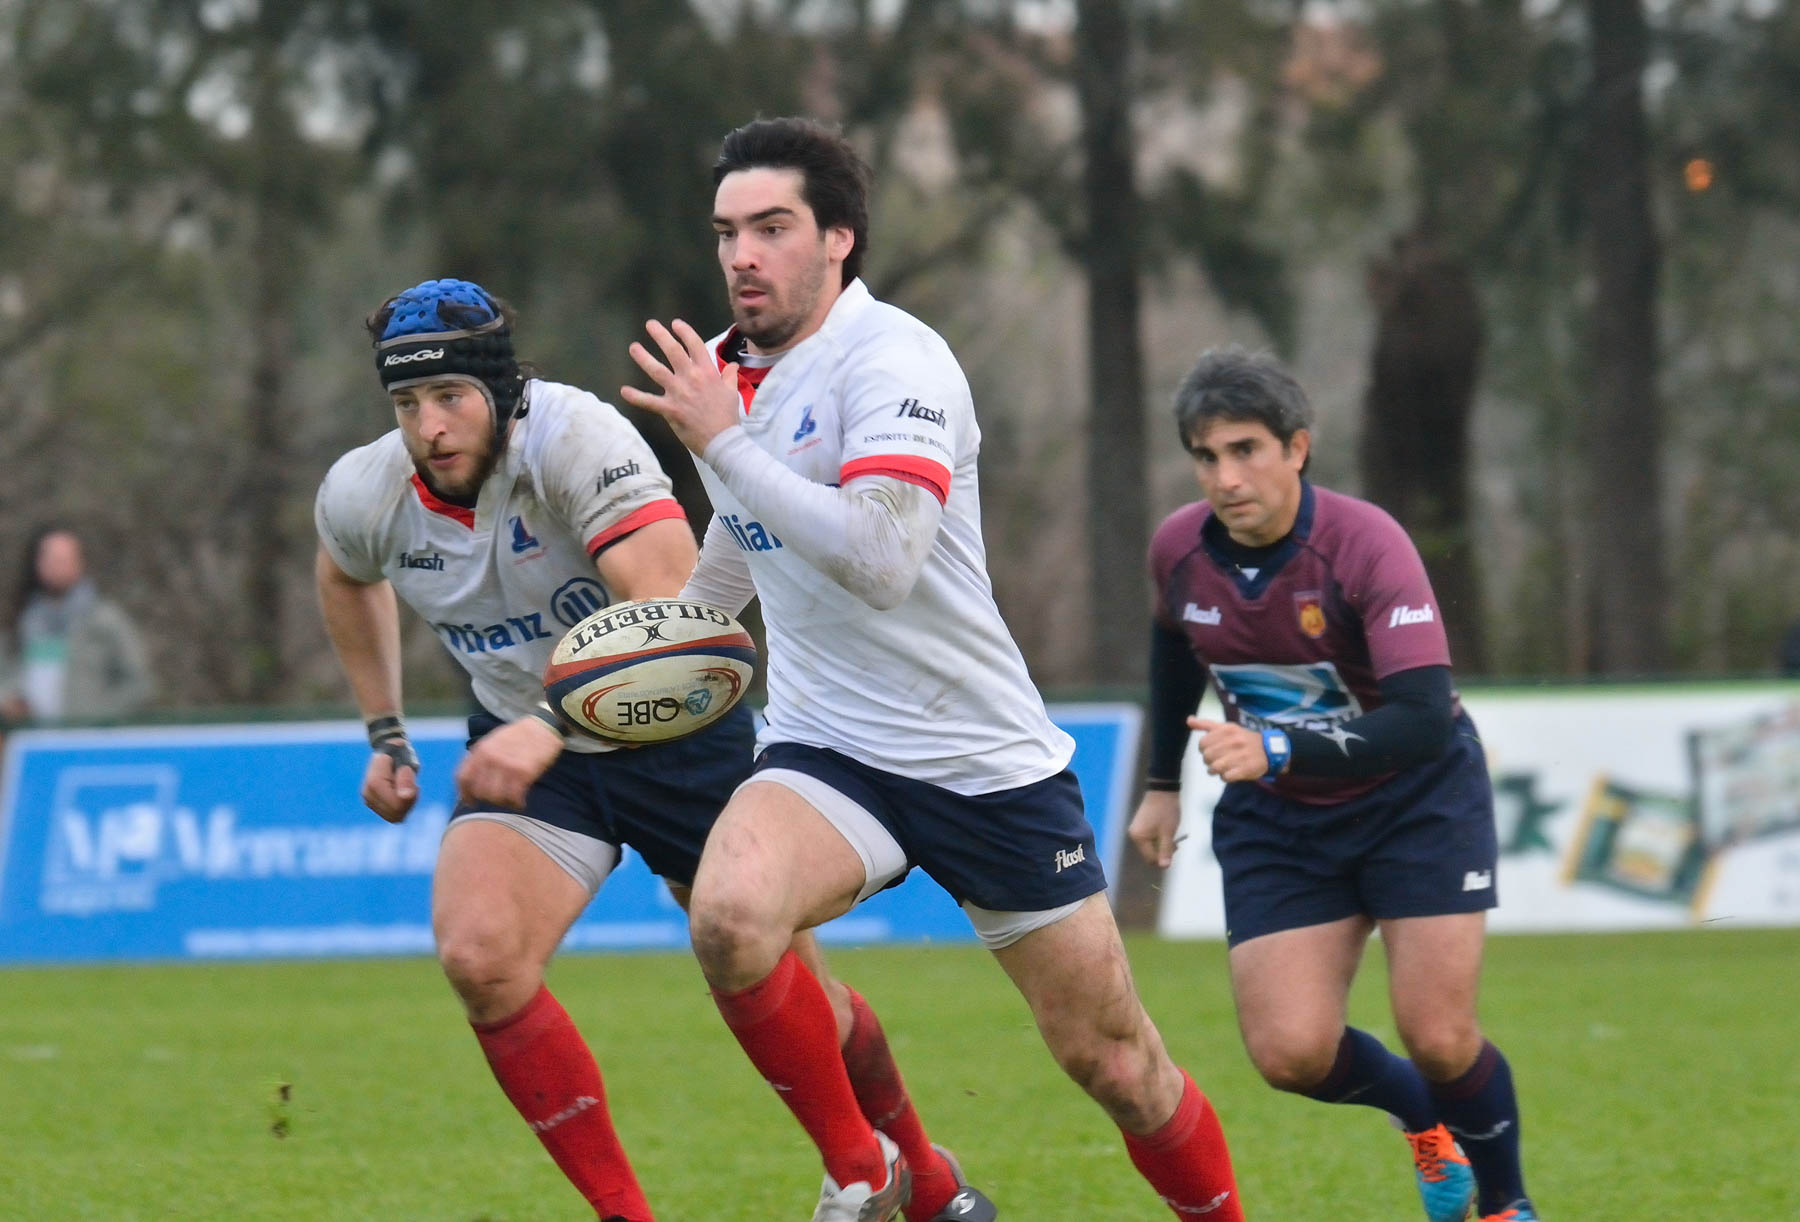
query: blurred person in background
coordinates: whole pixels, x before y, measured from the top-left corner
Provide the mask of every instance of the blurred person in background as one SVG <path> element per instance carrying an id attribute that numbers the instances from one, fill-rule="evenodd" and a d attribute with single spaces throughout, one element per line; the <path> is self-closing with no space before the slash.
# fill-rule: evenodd
<path id="1" fill-rule="evenodd" d="M 129 615 L 100 593 L 86 570 L 81 540 L 70 528 L 49 525 L 36 532 L 25 550 L 21 582 L 5 658 L 5 672 L 0 684 L 0 713 L 10 725 L 117 720 L 138 712 L 151 702 L 152 683 L 141 636 Z"/>
<path id="2" fill-rule="evenodd" d="M 1222 869 L 1231 980 L 1243 1037 L 1252 1060 L 1269 1085 L 1325 1102 L 1365 1105 L 1390 1112 L 1411 1142 L 1418 1187 L 1430 1222 L 1462 1222 L 1474 1203 L 1483 1222 L 1537 1222 L 1521 1173 L 1518 1105 L 1507 1060 L 1482 1034 L 1476 1008 L 1487 910 L 1496 904 L 1497 845 L 1491 785 L 1482 744 L 1453 687 L 1446 633 L 1423 565 L 1406 531 L 1376 505 L 1313 486 L 1307 479 L 1312 409 L 1299 383 L 1274 360 L 1228 347 L 1203 354 L 1175 394 L 1174 418 L 1206 499 L 1181 507 L 1158 527 L 1149 552 L 1157 599 L 1151 646 L 1151 771 L 1129 835 L 1149 862 L 1167 868 L 1179 838 L 1181 761 L 1194 728 L 1207 771 L 1227 782 L 1212 817 L 1212 843 Z M 1372 1035 L 1347 1025 L 1347 998 L 1368 938 L 1378 928 L 1386 949 L 1394 1020 L 1409 1057 L 1396 1056 Z M 1222 722 L 1192 716 L 1209 676 L 1226 712 Z"/>
<path id="3" fill-rule="evenodd" d="M 1800 619 L 1796 619 L 1787 630 L 1781 642 L 1778 655 L 1778 665 L 1780 674 L 1787 677 L 1800 677 Z"/>

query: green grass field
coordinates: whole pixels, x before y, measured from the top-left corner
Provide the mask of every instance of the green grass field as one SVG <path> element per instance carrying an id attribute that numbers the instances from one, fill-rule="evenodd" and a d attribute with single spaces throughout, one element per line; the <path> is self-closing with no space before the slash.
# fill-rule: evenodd
<path id="1" fill-rule="evenodd" d="M 573 1221 L 590 1215 L 499 1094 L 432 961 L 362 961 L 0 972 L 0 1218 L 53 1222 L 75 1219 Z M 1800 1218 L 1793 1171 L 1800 1163 L 1800 931 L 1707 931 L 1625 936 L 1495 938 L 1490 944 L 1484 1022 L 1512 1059 L 1523 1096 L 1527 1168 L 1537 1201 L 1551 1222 L 1687 1218 L 1721 1222 Z M 834 965 L 876 1004 L 929 1128 L 957 1150 L 1011 1222 L 1084 1222 L 1168 1218 L 1127 1163 L 1115 1130 L 1051 1065 L 1016 994 L 980 949 L 958 946 L 834 952 Z M 558 961 L 551 983 L 599 1052 L 616 1116 L 653 1203 L 667 1222 L 796 1222 L 809 1216 L 819 1176 L 811 1148 L 724 1031 L 689 958 L 671 955 L 579 956 Z M 1254 1078 L 1235 1036 L 1220 945 L 1131 940 L 1140 987 L 1172 1050 L 1214 1097 L 1232 1139 L 1248 1216 L 1263 1221 L 1391 1222 L 1419 1217 L 1403 1142 L 1374 1111 L 1281 1097 Z M 1355 1021 L 1390 1039 L 1379 948 L 1373 949 L 1353 1004 Z"/>

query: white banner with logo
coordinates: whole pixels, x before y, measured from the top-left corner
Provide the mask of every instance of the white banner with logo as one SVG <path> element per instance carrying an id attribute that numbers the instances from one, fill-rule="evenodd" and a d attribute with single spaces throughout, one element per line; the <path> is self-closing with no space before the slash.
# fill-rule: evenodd
<path id="1" fill-rule="evenodd" d="M 1800 924 L 1800 685 L 1746 682 L 1734 685 L 1475 690 L 1462 696 L 1487 748 L 1501 849 L 1498 883 L 1500 904 L 1489 920 L 1495 931 L 1561 931 L 1675 928 L 1705 923 L 1737 926 Z M 1165 882 L 1159 929 L 1168 936 L 1214 938 L 1225 934 L 1220 872 L 1210 847 L 1210 814 L 1222 788 L 1190 752 L 1183 777 L 1184 839 Z"/>

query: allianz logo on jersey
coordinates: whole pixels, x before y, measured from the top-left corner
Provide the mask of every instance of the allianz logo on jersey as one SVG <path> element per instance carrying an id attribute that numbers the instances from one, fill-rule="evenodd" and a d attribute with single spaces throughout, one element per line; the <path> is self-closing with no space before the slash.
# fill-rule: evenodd
<path id="1" fill-rule="evenodd" d="M 1432 606 L 1426 605 L 1415 609 L 1403 604 L 1393 608 L 1387 627 L 1391 628 L 1408 625 L 1434 622 L 1435 617 Z"/>
<path id="2" fill-rule="evenodd" d="M 468 623 L 434 622 L 430 624 L 451 651 L 472 654 L 492 653 L 537 641 L 560 637 L 562 633 L 547 627 L 542 612 L 527 612 L 505 618 L 502 622 L 483 625 Z M 551 612 L 564 629 L 571 629 L 610 602 L 608 592 L 600 582 L 591 577 L 576 577 L 564 583 L 548 598 Z"/>
<path id="3" fill-rule="evenodd" d="M 1204 609 L 1199 608 L 1196 603 L 1190 602 L 1185 605 L 1182 615 L 1183 622 L 1187 622 L 1210 626 L 1219 626 L 1221 622 L 1221 613 L 1217 606 Z"/>
<path id="4" fill-rule="evenodd" d="M 203 812 L 172 798 L 181 783 L 180 770 L 171 766 L 153 765 L 144 768 L 64 769 L 57 808 L 52 815 L 39 899 L 42 912 L 76 916 L 155 911 L 161 886 L 198 879 L 215 881 L 418 875 L 430 875 L 449 812 L 442 802 L 420 807 L 403 825 L 359 820 L 337 825 L 302 822 L 245 827 L 237 807 L 219 802 Z"/>
<path id="5" fill-rule="evenodd" d="M 508 617 L 502 623 L 483 625 L 435 622 L 431 625 L 450 649 L 469 654 L 494 652 L 532 641 L 551 638 L 557 635 L 544 627 L 542 614 L 534 612 Z"/>
<path id="6" fill-rule="evenodd" d="M 765 552 L 783 548 L 782 541 L 758 521 L 742 519 L 737 514 L 719 514 L 719 520 L 731 534 L 741 550 L 752 552 Z"/>
<path id="7" fill-rule="evenodd" d="M 792 437 L 793 442 L 798 443 L 817 431 L 817 424 L 813 415 L 813 405 L 809 404 L 803 408 L 801 419 Z"/>

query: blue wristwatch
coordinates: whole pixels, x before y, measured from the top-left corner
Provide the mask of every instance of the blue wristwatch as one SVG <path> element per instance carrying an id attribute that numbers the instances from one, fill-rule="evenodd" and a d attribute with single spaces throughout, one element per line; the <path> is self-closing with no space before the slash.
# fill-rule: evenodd
<path id="1" fill-rule="evenodd" d="M 1285 771 L 1292 758 L 1292 748 L 1291 741 L 1286 733 L 1277 729 L 1264 729 L 1261 733 L 1262 744 L 1269 766 L 1265 779 L 1279 775 Z"/>

